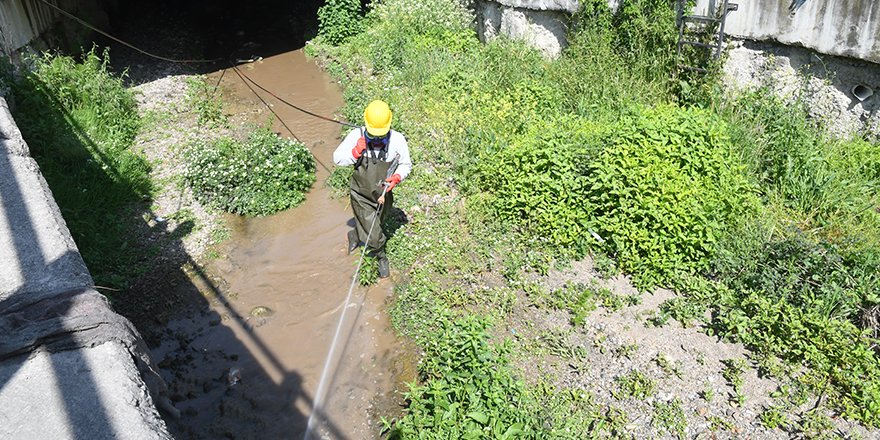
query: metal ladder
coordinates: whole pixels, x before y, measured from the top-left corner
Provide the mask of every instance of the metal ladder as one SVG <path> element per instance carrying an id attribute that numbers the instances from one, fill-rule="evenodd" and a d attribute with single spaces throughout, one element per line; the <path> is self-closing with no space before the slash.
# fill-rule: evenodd
<path id="1" fill-rule="evenodd" d="M 683 70 L 701 73 L 707 73 L 708 69 L 687 65 L 682 62 L 682 48 L 686 46 L 692 46 L 704 49 L 712 50 L 712 58 L 717 60 L 721 54 L 725 35 L 724 31 L 727 14 L 738 9 L 738 4 L 722 0 L 721 8 L 716 8 L 716 0 L 709 0 L 708 15 L 693 15 L 684 13 L 687 6 L 688 0 L 677 0 L 677 18 L 679 29 L 676 57 L 677 66 L 679 71 Z M 691 29 L 688 24 L 695 23 L 694 32 L 704 31 L 711 26 L 718 26 L 716 33 L 713 37 L 713 44 L 685 39 L 685 32 Z"/>

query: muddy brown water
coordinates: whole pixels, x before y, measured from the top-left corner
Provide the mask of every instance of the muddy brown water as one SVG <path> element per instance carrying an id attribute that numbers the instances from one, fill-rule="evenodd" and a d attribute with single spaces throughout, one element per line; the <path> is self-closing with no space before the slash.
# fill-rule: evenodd
<path id="1" fill-rule="evenodd" d="M 264 218 L 228 217 L 231 234 L 223 256 L 207 267 L 214 277 L 201 274 L 200 288 L 210 300 L 211 312 L 203 316 L 169 323 L 169 338 L 153 353 L 173 384 L 172 399 L 183 414 L 180 420 L 169 423 L 177 438 L 302 438 L 325 362 L 357 261 L 357 255 L 346 254 L 345 235 L 353 219 L 346 199 L 333 199 L 324 183 L 332 166 L 332 152 L 339 141 L 342 127 L 299 112 L 261 93 L 296 136 L 312 151 L 318 162 L 316 183 L 301 206 Z M 386 310 L 394 286 L 389 279 L 369 288 L 356 287 L 337 345 L 338 359 L 333 362 L 323 410 L 316 417 L 317 438 L 364 439 L 379 437 L 379 416 L 393 416 L 399 413 L 401 381 L 412 380 L 412 364 L 390 326 Z M 333 115 L 342 105 L 341 90 L 303 51 L 291 51 L 243 66 L 242 72 L 282 98 L 322 115 Z M 233 71 L 212 73 L 213 80 L 221 79 L 226 111 L 264 122 L 268 112 Z M 274 129 L 283 135 L 290 135 L 276 120 Z"/>

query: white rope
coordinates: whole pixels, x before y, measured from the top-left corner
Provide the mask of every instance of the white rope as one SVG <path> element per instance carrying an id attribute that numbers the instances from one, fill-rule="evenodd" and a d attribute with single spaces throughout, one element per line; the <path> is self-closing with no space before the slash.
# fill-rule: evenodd
<path id="1" fill-rule="evenodd" d="M 346 298 L 343 304 L 343 309 L 331 344 L 313 403 L 312 410 L 308 420 L 307 427 L 304 436 L 304 440 L 309 440 L 311 435 L 314 417 L 316 413 L 321 408 L 326 386 L 325 382 L 327 377 L 334 354 L 337 342 L 345 317 L 356 282 L 357 282 L 373 229 L 382 207 L 381 203 L 377 208 L 372 222 L 355 272 Z M 382 193 L 382 197 L 384 197 L 388 189 L 387 184 Z"/>

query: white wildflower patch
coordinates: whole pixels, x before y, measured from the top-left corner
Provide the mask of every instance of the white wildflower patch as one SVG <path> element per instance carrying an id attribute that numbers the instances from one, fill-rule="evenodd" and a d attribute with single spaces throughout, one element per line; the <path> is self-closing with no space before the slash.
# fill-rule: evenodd
<path id="1" fill-rule="evenodd" d="M 298 142 L 281 138 L 266 128 L 262 128 L 253 132 L 247 142 L 243 143 L 227 137 L 211 142 L 198 142 L 190 146 L 187 155 L 188 161 L 184 177 L 201 203 L 227 212 L 244 215 L 268 215 L 297 205 L 305 199 L 304 194 L 315 181 L 315 161 L 308 149 Z"/>

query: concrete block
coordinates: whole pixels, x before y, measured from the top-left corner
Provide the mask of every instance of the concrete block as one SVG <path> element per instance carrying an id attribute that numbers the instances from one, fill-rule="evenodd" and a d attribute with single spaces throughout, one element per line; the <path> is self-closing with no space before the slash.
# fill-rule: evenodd
<path id="1" fill-rule="evenodd" d="M 170 439 L 164 424 L 153 404 L 149 393 L 125 348 L 115 343 L 110 342 L 91 348 L 53 353 L 44 350 L 36 351 L 26 358 L 15 358 L 0 362 L 0 438 L 24 440 L 61 439 L 147 439 L 166 440 Z"/>

